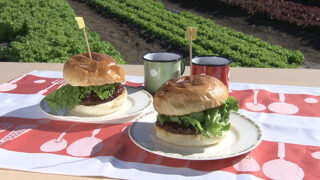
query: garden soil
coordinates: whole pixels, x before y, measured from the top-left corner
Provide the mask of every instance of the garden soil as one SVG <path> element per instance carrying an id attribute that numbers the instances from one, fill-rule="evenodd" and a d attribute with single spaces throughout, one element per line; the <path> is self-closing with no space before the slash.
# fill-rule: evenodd
<path id="1" fill-rule="evenodd" d="M 287 26 L 280 23 L 276 23 L 272 20 L 257 16 L 250 16 L 240 10 L 220 7 L 203 7 L 203 4 L 193 3 L 183 3 L 183 1 L 175 0 L 157 0 L 162 2 L 168 9 L 176 11 L 188 11 L 201 16 L 212 19 L 214 23 L 260 38 L 274 45 L 278 45 L 291 50 L 300 50 L 305 57 L 305 62 L 300 68 L 304 68 L 320 69 L 320 31 L 317 32 L 296 28 L 292 26 Z M 141 57 L 144 53 L 162 51 L 179 51 L 176 47 L 172 47 L 169 43 L 146 34 L 142 31 L 130 24 L 123 22 L 117 18 L 104 15 L 97 11 L 91 8 L 85 3 L 77 1 L 67 0 L 77 16 L 82 16 L 90 30 L 100 34 L 102 40 L 112 43 L 115 47 L 122 55 L 128 64 L 143 64 Z M 183 54 L 187 59 L 186 54 Z"/>

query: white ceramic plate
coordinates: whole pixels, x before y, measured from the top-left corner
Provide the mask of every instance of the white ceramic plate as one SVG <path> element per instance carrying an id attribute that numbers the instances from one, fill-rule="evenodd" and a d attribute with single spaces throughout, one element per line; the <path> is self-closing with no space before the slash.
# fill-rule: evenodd
<path id="1" fill-rule="evenodd" d="M 170 144 L 156 137 L 154 133 L 154 125 L 156 118 L 157 113 L 153 113 L 141 117 L 131 124 L 129 131 L 129 135 L 131 139 L 136 145 L 149 152 L 159 155 L 167 157 L 179 159 L 194 160 L 214 160 L 228 158 L 240 155 L 248 152 L 258 146 L 262 139 L 262 132 L 259 126 L 249 119 L 239 114 L 235 113 L 231 113 L 230 121 L 232 125 L 231 129 L 227 133 L 225 138 L 221 142 L 216 145 L 201 147 L 186 147 Z"/>
<path id="2" fill-rule="evenodd" d="M 89 117 L 83 117 L 67 115 L 66 110 L 58 110 L 57 114 L 52 114 L 50 108 L 45 100 L 41 100 L 40 105 L 40 109 L 41 109 L 48 115 L 52 118 L 56 120 L 67 121 L 77 122 L 90 123 L 124 123 L 132 121 L 133 117 L 138 115 L 146 108 L 152 104 L 153 99 L 151 94 L 144 90 L 128 86 L 126 86 L 127 91 L 128 93 L 127 100 L 119 110 L 115 112 L 108 115 L 103 116 Z"/>

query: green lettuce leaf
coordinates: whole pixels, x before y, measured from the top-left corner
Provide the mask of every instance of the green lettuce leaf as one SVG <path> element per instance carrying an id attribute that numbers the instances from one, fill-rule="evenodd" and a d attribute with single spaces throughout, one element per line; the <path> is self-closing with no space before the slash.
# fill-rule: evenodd
<path id="1" fill-rule="evenodd" d="M 179 119 L 181 119 L 184 125 L 189 126 L 187 125 L 191 125 L 196 129 L 197 133 L 199 131 L 202 133 L 204 133 L 204 130 L 200 122 L 196 119 L 190 116 L 186 115 L 184 116 L 180 116 Z"/>
<path id="2" fill-rule="evenodd" d="M 205 136 L 209 138 L 211 134 L 212 135 L 218 137 L 222 136 L 224 131 L 228 131 L 231 127 L 231 123 L 229 122 L 230 118 L 230 114 L 232 110 L 233 111 L 237 112 L 239 108 L 238 102 L 239 101 L 234 98 L 235 97 L 229 96 L 227 100 L 220 106 L 200 112 L 195 112 L 187 115 L 179 116 L 168 116 L 160 114 L 159 113 L 157 117 L 161 124 L 162 124 L 166 121 L 176 122 L 177 123 L 185 125 L 190 125 L 194 127 L 197 132 L 199 132 L 199 131 Z"/>
<path id="3" fill-rule="evenodd" d="M 89 86 L 85 87 L 77 86 L 72 86 L 69 84 L 66 85 L 54 91 L 48 95 L 46 96 L 45 100 L 48 104 L 50 108 L 53 113 L 56 113 L 59 107 L 62 109 L 64 108 L 71 109 L 80 103 L 82 99 L 88 96 L 91 92 L 95 92 L 100 98 L 101 99 L 107 99 L 115 90 L 116 84 L 108 84 L 101 86 Z"/>

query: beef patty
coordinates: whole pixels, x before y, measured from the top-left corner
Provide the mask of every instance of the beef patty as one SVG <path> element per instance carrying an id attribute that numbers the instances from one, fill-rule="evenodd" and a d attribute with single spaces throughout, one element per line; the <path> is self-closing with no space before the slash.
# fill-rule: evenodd
<path id="1" fill-rule="evenodd" d="M 191 135 L 197 135 L 202 133 L 199 131 L 197 132 L 195 128 L 192 126 L 185 126 L 181 124 L 175 122 L 165 121 L 162 125 L 158 119 L 156 122 L 156 124 L 157 126 L 163 129 L 172 133 L 180 134 Z"/>
<path id="2" fill-rule="evenodd" d="M 124 89 L 123 85 L 119 83 L 120 84 L 116 84 L 114 92 L 106 99 L 100 99 L 100 98 L 96 93 L 92 91 L 89 95 L 81 100 L 80 104 L 82 105 L 89 106 L 96 105 L 104 103 L 111 101 L 117 97 L 121 94 L 123 93 Z"/>

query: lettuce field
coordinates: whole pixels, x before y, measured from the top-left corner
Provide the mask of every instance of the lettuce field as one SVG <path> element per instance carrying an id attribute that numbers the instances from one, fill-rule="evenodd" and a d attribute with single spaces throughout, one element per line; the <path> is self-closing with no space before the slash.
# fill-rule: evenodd
<path id="1" fill-rule="evenodd" d="M 205 55 L 214 55 L 227 57 L 233 60 L 232 66 L 249 67 L 298 68 L 305 62 L 305 55 L 300 51 L 295 49 L 291 50 L 278 45 L 272 44 L 259 38 L 217 24 L 210 19 L 194 13 L 185 11 L 177 12 L 167 9 L 163 3 L 151 0 L 87 0 L 83 3 L 101 16 L 115 19 L 119 23 L 128 24 L 140 32 L 143 31 L 145 37 L 149 36 L 159 41 L 179 53 L 187 54 L 189 42 L 184 39 L 186 27 L 191 26 L 198 27 L 197 39 L 193 43 L 193 52 L 194 56 Z M 64 62 L 72 55 L 87 52 L 82 32 L 78 27 L 74 19 L 76 15 L 66 0 L 2 0 L 0 4 L 0 42 L 6 42 L 7 45 L 0 46 L 0 59 L 7 61 L 30 62 Z M 272 7 L 262 1 L 248 1 L 244 4 L 239 1 L 215 1 L 212 5 L 236 6 L 250 14 L 263 14 L 294 26 L 312 29 L 319 28 L 320 16 L 315 6 L 296 5 L 297 7 L 290 4 L 281 4 L 282 1 L 275 1 Z M 102 39 L 98 33 L 87 27 L 87 33 L 91 51 L 105 53 L 111 55 L 120 63 L 129 63 L 119 50 L 114 47 L 118 46 Z M 285 8 L 291 6 L 287 11 L 271 11 L 269 7 Z M 297 19 L 290 18 L 284 19 L 286 12 L 294 15 Z M 279 12 L 280 16 L 273 13 Z M 295 10 L 298 6 L 300 11 Z M 309 6 L 309 10 L 304 8 Z"/>

